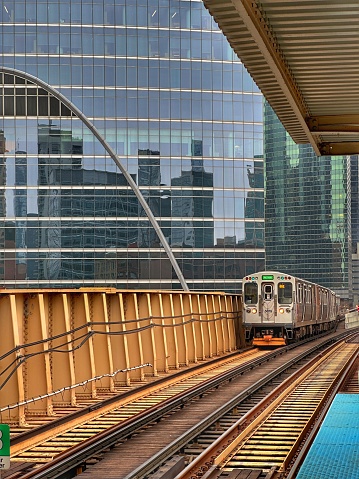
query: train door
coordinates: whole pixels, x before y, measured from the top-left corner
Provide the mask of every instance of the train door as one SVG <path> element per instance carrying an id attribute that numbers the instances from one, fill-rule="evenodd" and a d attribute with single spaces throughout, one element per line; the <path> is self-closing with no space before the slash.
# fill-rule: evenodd
<path id="1" fill-rule="evenodd" d="M 262 306 L 263 304 L 262 313 L 262 319 L 263 323 L 268 322 L 274 323 L 275 319 L 275 300 L 274 283 L 270 282 L 263 282 L 261 290 L 262 296 Z"/>

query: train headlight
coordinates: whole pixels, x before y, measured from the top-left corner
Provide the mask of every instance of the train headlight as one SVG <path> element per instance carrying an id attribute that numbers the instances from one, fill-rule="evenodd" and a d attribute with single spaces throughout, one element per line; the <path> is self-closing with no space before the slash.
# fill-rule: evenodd
<path id="1" fill-rule="evenodd" d="M 246 312 L 249 313 L 251 312 L 251 309 L 246 309 Z"/>
<path id="2" fill-rule="evenodd" d="M 254 314 L 257 313 L 257 309 L 256 308 L 252 308 L 251 312 Z"/>
<path id="3" fill-rule="evenodd" d="M 279 308 L 279 313 L 282 314 L 284 313 L 284 308 Z"/>
<path id="4" fill-rule="evenodd" d="M 287 313 L 290 313 L 291 311 L 290 307 L 289 309 L 288 307 L 286 310 Z"/>

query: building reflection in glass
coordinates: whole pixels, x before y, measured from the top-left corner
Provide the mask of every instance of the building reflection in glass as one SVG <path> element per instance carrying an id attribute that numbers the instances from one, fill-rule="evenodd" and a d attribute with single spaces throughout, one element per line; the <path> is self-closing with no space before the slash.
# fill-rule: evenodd
<path id="1" fill-rule="evenodd" d="M 17 250 L 16 257 L 16 279 L 25 279 L 26 275 L 26 255 L 25 251 L 26 245 L 26 228 L 27 206 L 27 192 L 26 188 L 27 184 L 27 163 L 26 152 L 22 151 L 15 151 L 15 180 L 14 209 L 15 215 L 18 220 L 16 221 L 15 238 L 15 246 Z"/>
<path id="2" fill-rule="evenodd" d="M 62 192 L 59 188 L 60 185 L 81 185 L 74 176 L 81 166 L 82 156 L 77 157 L 72 155 L 82 155 L 83 151 L 82 144 L 82 140 L 73 137 L 71 131 L 63 130 L 56 126 L 51 124 L 38 126 L 38 152 L 39 156 L 38 171 L 39 185 L 44 186 L 48 186 L 38 198 L 38 205 L 39 215 L 43 218 L 47 218 L 42 223 L 40 238 L 40 246 L 44 249 L 50 249 L 46 259 L 41 262 L 42 266 L 41 270 L 43 279 L 53 280 L 58 279 L 61 275 L 61 257 L 62 237 L 63 231 L 60 217 L 65 216 L 63 214 L 62 203 L 63 196 Z M 71 160 L 64 161 L 61 155 L 71 155 Z"/>
<path id="3" fill-rule="evenodd" d="M 206 221 L 206 218 L 213 218 L 213 174 L 205 172 L 202 160 L 193 160 L 191 163 L 191 169 L 187 171 L 182 171 L 180 177 L 171 179 L 171 187 L 184 187 L 182 188 L 173 188 L 171 197 L 172 199 L 172 222 L 171 245 L 174 247 L 187 247 L 198 248 L 213 247 L 214 243 L 214 230 L 213 221 Z M 182 221 L 176 223 L 176 218 L 182 218 Z M 201 221 L 196 220 L 198 217 Z M 212 188 L 207 190 L 204 188 Z"/>
<path id="4" fill-rule="evenodd" d="M 5 222 L 6 212 L 6 198 L 5 194 L 6 176 L 6 159 L 5 155 L 6 149 L 5 147 L 6 141 L 3 130 L 0 130 L 0 186 L 2 187 L 0 191 L 0 279 L 5 279 L 5 258 L 6 236 Z"/>
<path id="5" fill-rule="evenodd" d="M 266 128 L 265 144 L 266 164 L 266 258 L 267 268 L 282 271 L 287 271 L 294 275 L 331 288 L 347 299 L 352 296 L 350 276 L 351 261 L 350 181 L 350 159 L 342 156 L 332 157 L 317 157 L 310 145 L 295 145 L 284 129 L 271 108 L 266 104 L 265 116 Z"/>
<path id="6" fill-rule="evenodd" d="M 74 134 L 71 129 L 60 127 L 58 122 L 38 123 L 35 132 L 37 140 L 37 155 L 14 149 L 9 160 L 2 158 L 2 206 L 5 216 L 15 216 L 16 222 L 6 221 L 3 237 L 4 248 L 2 277 L 7 280 L 60 282 L 90 280 L 123 282 L 149 278 L 170 284 L 174 278 L 171 266 L 159 243 L 156 235 L 135 196 L 121 173 L 105 162 L 99 163 L 84 153 L 84 141 L 79 130 Z M 238 253 L 263 246 L 263 224 L 258 220 L 263 214 L 263 171 L 261 159 L 247 163 L 242 161 L 243 181 L 236 177 L 247 189 L 238 189 L 235 196 L 215 187 L 215 177 L 224 173 L 201 156 L 203 152 L 201 140 L 191 142 L 191 159 L 168 169 L 168 159 L 162 157 L 159 150 L 140 149 L 135 163 L 135 171 L 132 175 L 158 220 L 188 279 L 197 282 L 214 274 L 217 279 L 234 280 L 246 271 L 244 264 L 255 266 L 262 263 L 260 257 L 252 261 L 253 252 Z M 5 186 L 14 186 L 10 190 L 13 207 L 6 210 L 7 205 L 5 191 Z M 223 220 L 237 216 L 234 228 L 232 222 Z M 224 251 L 218 255 L 215 251 Z"/>
<path id="7" fill-rule="evenodd" d="M 95 1 L 90 9 L 85 1 L 52 0 L 45 9 L 40 1 L 26 1 L 26 9 L 10 1 L 0 13 L 0 21 L 4 40 L 0 46 L 4 66 L 21 70 L 36 76 L 61 92 L 89 118 L 117 153 L 140 188 L 171 246 L 191 288 L 240 291 L 240 277 L 263 268 L 263 185 L 260 180 L 263 151 L 263 98 L 201 1 L 180 0 L 161 2 L 159 9 L 139 0 L 128 2 Z M 70 111 L 48 92 L 18 76 L 0 73 L 0 140 L 3 144 L 0 168 L 0 214 L 4 234 L 0 233 L 0 277 L 8 287 L 56 287 L 110 285 L 126 288 L 179 287 L 166 255 L 137 200 L 103 147 Z"/>
<path id="8" fill-rule="evenodd" d="M 160 152 L 155 150 L 147 149 L 138 149 L 138 184 L 141 188 L 141 191 L 154 216 L 158 218 L 160 215 L 160 196 L 161 182 L 160 159 Z M 153 228 L 148 223 L 147 216 L 141 205 L 139 205 L 139 216 L 146 218 L 146 222 L 141 222 L 141 227 L 139 231 L 138 245 L 141 247 L 159 247 L 159 240 L 157 235 Z"/>

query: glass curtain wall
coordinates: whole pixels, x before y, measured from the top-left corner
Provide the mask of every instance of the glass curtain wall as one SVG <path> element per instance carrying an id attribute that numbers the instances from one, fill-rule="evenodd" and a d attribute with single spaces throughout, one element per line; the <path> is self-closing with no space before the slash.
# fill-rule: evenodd
<path id="1" fill-rule="evenodd" d="M 262 96 L 201 2 L 196 0 L 41 0 L 11 1 L 5 0 L 0 3 L 0 49 L 2 65 L 28 73 L 46 82 L 75 104 L 94 124 L 118 156 L 139 187 L 157 220 L 191 289 L 239 291 L 241 277 L 264 268 L 263 112 Z M 153 228 L 124 177 L 91 132 L 57 100 L 41 88 L 17 76 L 5 74 L 1 76 L 0 109 L 0 284 L 6 287 L 40 287 L 115 286 L 119 288 L 180 288 L 179 282 Z"/>
<path id="2" fill-rule="evenodd" d="M 296 145 L 285 130 L 270 106 L 265 103 L 265 164 L 266 204 L 265 221 L 266 265 L 268 269 L 279 270 L 328 287 L 339 293 L 342 298 L 350 298 L 352 294 L 351 249 L 351 176 L 350 157 L 342 156 L 331 156 L 317 157 L 310 145 Z"/>

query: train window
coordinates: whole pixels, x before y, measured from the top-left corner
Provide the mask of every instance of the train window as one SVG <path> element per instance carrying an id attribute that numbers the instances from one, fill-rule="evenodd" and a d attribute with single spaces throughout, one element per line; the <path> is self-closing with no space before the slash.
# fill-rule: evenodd
<path id="1" fill-rule="evenodd" d="M 308 285 L 305 289 L 305 302 L 308 304 L 312 303 L 311 302 L 311 290 L 309 286 Z"/>
<path id="2" fill-rule="evenodd" d="M 302 288 L 302 284 L 298 284 L 297 287 L 297 301 L 300 305 L 303 301 Z"/>
<path id="3" fill-rule="evenodd" d="M 292 302 L 292 283 L 288 282 L 281 282 L 279 283 L 278 284 L 278 304 L 291 304 Z"/>
<path id="4" fill-rule="evenodd" d="M 258 287 L 257 283 L 245 283 L 244 286 L 244 302 L 247 304 L 257 304 L 258 300 Z"/>
<path id="5" fill-rule="evenodd" d="M 273 285 L 271 284 L 264 284 L 262 285 L 263 291 L 263 296 L 264 300 L 268 300 L 268 301 L 273 299 Z"/>
<path id="6" fill-rule="evenodd" d="M 327 291 L 323 291 L 323 304 L 326 305 L 328 304 L 328 293 Z"/>

